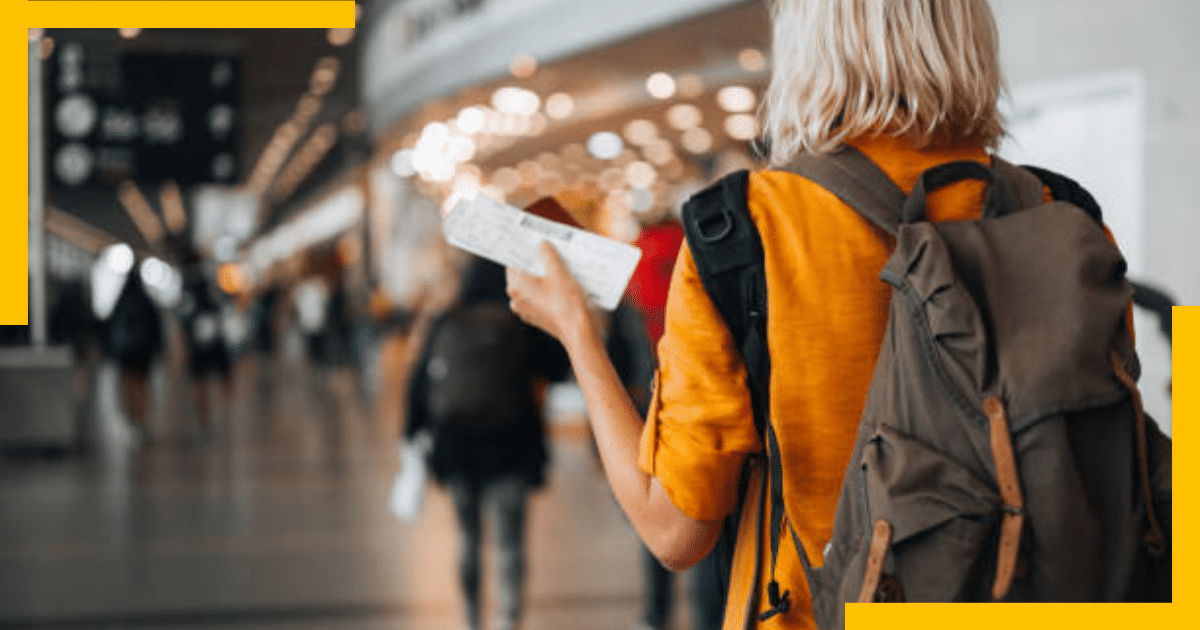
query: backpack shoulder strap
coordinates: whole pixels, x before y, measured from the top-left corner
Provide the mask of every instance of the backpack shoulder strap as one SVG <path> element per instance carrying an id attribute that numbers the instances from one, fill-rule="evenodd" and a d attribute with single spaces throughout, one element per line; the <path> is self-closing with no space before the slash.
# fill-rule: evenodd
<path id="1" fill-rule="evenodd" d="M 766 286 L 761 237 L 750 215 L 746 200 L 749 177 L 748 171 L 739 170 L 723 178 L 696 194 L 685 203 L 683 210 L 683 226 L 689 249 L 707 293 L 730 330 L 736 347 L 742 354 L 749 376 L 756 427 L 761 438 L 766 424 L 766 393 L 769 382 L 770 362 L 766 344 Z"/>
<path id="2" fill-rule="evenodd" d="M 728 326 L 746 365 L 755 426 L 766 448 L 770 493 L 771 580 L 768 586 L 769 609 L 757 618 L 763 620 L 788 611 L 791 605 L 788 591 L 781 592 L 775 574 L 784 516 L 782 465 L 777 436 L 768 418 L 769 408 L 770 359 L 766 332 L 767 298 L 763 248 L 760 235 L 749 212 L 747 197 L 749 173 L 743 170 L 727 176 L 693 196 L 683 207 L 684 228 L 689 248 L 707 292 Z M 812 566 L 802 546 L 797 546 L 802 563 L 811 584 Z M 759 501 L 760 519 L 765 517 L 766 503 Z"/>
<path id="3" fill-rule="evenodd" d="M 1082 209 L 1094 220 L 1098 223 L 1102 223 L 1102 213 L 1099 205 L 1091 194 L 1079 184 L 1070 178 L 1050 170 L 1030 165 L 1023 165 L 1022 168 L 1034 174 L 1050 191 L 1053 198 L 1060 201 L 1065 201 L 1077 206 Z"/>
<path id="4" fill-rule="evenodd" d="M 1009 198 L 1015 200 L 1016 205 L 1013 211 L 1043 205 L 1044 201 L 1043 182 L 1028 169 L 1016 166 L 997 156 L 992 157 L 992 171 L 997 176 L 996 180 L 1009 188 L 1010 193 Z"/>
<path id="5" fill-rule="evenodd" d="M 863 216 L 874 225 L 892 236 L 896 235 L 899 221 L 898 212 L 904 206 L 907 195 L 868 157 L 856 149 L 847 145 L 832 155 L 802 154 L 792 162 L 780 169 L 800 175 L 826 189 Z"/>

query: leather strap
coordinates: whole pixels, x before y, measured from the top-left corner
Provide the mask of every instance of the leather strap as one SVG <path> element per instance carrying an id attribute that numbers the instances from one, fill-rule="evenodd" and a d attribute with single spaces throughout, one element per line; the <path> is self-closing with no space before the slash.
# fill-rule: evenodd
<path id="1" fill-rule="evenodd" d="M 1007 594 L 1015 575 L 1021 536 L 1025 518 L 1024 502 L 1017 470 L 1006 411 L 999 398 L 989 397 L 983 401 L 983 408 L 989 420 L 991 432 L 991 447 L 997 479 L 1004 510 L 1001 526 L 996 575 L 993 584 L 992 598 L 999 601 Z"/>
<path id="2" fill-rule="evenodd" d="M 857 603 L 871 603 L 875 601 L 882 574 L 887 552 L 890 546 L 893 530 L 892 525 L 885 520 L 881 519 L 876 521 L 866 563 L 862 588 Z"/>
<path id="3" fill-rule="evenodd" d="M 1146 434 L 1147 424 L 1139 388 L 1124 366 L 1117 349 L 1111 349 L 1110 358 L 1116 376 L 1129 391 L 1134 405 L 1136 417 L 1136 444 L 1140 477 L 1149 527 L 1144 543 L 1149 551 L 1157 557 L 1166 550 L 1166 537 L 1159 523 L 1155 512 L 1148 455 L 1148 447 Z"/>

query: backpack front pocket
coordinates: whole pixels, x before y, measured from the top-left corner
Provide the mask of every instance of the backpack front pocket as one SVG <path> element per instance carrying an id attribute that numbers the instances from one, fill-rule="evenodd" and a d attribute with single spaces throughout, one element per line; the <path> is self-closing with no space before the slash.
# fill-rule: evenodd
<path id="1" fill-rule="evenodd" d="M 942 453 L 883 424 L 864 448 L 862 459 L 865 489 L 871 521 L 875 525 L 877 539 L 880 520 L 890 525 L 889 547 L 881 576 L 864 575 L 864 581 L 878 579 L 883 596 L 890 600 L 937 602 L 985 600 L 991 576 L 984 566 L 989 563 L 1001 501 L 993 485 Z"/>

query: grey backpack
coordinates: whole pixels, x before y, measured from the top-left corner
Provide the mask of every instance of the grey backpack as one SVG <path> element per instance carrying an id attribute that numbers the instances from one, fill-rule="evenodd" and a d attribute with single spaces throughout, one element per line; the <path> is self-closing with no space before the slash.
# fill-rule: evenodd
<path id="1" fill-rule="evenodd" d="M 1136 383 L 1139 366 L 1124 319 L 1132 294 L 1122 257 L 1100 227 L 1100 210 L 1087 192 L 1065 177 L 1040 169 L 1018 168 L 996 158 L 991 169 L 974 162 L 953 162 L 927 170 L 907 196 L 862 153 L 849 149 L 828 157 L 806 156 L 786 169 L 825 187 L 877 227 L 896 247 L 879 277 L 893 287 L 887 327 L 838 503 L 832 537 L 819 567 L 814 565 L 789 524 L 784 524 L 783 479 L 774 424 L 766 417 L 770 363 L 766 340 L 767 299 L 760 238 L 746 208 L 747 173 L 735 173 L 695 196 L 685 207 L 685 232 L 700 275 L 744 356 L 757 425 L 764 440 L 772 496 L 759 489 L 759 505 L 770 514 L 771 580 L 762 620 L 791 611 L 789 586 L 777 583 L 774 568 L 781 541 L 790 540 L 803 563 L 819 628 L 844 627 L 844 602 L 931 601 L 1161 601 L 1170 599 L 1170 442 L 1143 411 Z M 989 183 L 981 220 L 931 223 L 924 218 L 925 193 L 968 177 Z M 1044 185 L 1056 201 L 1044 203 Z M 789 506 L 803 520 L 804 506 Z"/>

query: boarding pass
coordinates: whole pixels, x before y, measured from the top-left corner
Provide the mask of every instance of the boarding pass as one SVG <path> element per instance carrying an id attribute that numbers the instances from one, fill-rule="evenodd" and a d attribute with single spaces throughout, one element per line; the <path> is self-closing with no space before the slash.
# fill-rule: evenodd
<path id="1" fill-rule="evenodd" d="M 480 194 L 473 199 L 461 199 L 443 220 L 443 233 L 450 244 L 498 263 L 540 276 L 546 272 L 538 250 L 539 243 L 545 239 L 554 246 L 581 287 L 596 304 L 608 310 L 615 309 L 641 256 L 639 249 L 628 244 L 538 216 Z"/>

